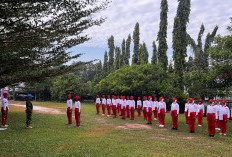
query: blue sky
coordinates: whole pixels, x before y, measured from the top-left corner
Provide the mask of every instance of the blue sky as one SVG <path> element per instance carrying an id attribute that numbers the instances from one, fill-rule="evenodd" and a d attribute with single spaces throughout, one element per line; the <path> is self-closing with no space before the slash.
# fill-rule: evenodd
<path id="1" fill-rule="evenodd" d="M 144 41 L 147 45 L 149 53 L 149 58 L 153 57 L 152 56 L 152 41 L 156 40 L 159 29 L 160 9 L 160 4 L 161 0 L 112 0 L 107 9 L 101 12 L 100 12 L 95 16 L 100 17 L 106 17 L 107 21 L 100 26 L 95 26 L 85 31 L 83 35 L 88 34 L 92 39 L 82 44 L 75 47 L 71 48 L 74 54 L 79 53 L 86 53 L 77 60 L 86 61 L 97 59 L 101 59 L 103 62 L 104 52 L 108 51 L 107 40 L 112 34 L 115 38 L 115 46 L 121 46 L 122 38 L 127 38 L 128 34 L 132 34 L 134 29 L 135 23 L 139 21 L 140 27 L 140 42 Z M 187 31 L 193 38 L 196 41 L 199 30 L 202 23 L 204 24 L 205 28 L 203 39 L 204 42 L 206 36 L 208 32 L 212 32 L 213 28 L 217 25 L 220 27 L 217 34 L 226 35 L 230 33 L 225 29 L 230 23 L 229 17 L 232 17 L 232 0 L 191 0 L 191 8 L 190 21 L 188 25 Z M 169 49 L 167 54 L 170 62 L 172 58 L 172 36 L 173 24 L 174 18 L 176 14 L 176 10 L 178 5 L 177 0 L 168 0 L 169 7 L 168 18 L 168 35 L 167 40 Z M 192 55 L 191 49 L 188 49 L 188 54 Z M 132 42 L 131 54 L 132 56 L 133 48 L 133 44 Z"/>

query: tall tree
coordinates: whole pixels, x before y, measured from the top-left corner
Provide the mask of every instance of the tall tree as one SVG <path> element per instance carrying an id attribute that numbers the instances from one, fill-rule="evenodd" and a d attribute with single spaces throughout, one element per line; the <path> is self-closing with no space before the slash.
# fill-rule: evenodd
<path id="1" fill-rule="evenodd" d="M 109 60 L 108 64 L 109 72 L 112 72 L 114 69 L 114 52 L 115 48 L 114 43 L 114 38 L 112 35 L 108 40 L 109 55 Z"/>
<path id="2" fill-rule="evenodd" d="M 120 47 L 117 47 L 116 45 L 115 52 L 115 56 L 114 69 L 116 70 L 120 68 L 120 60 L 121 52 Z"/>
<path id="3" fill-rule="evenodd" d="M 129 65 L 130 53 L 131 37 L 131 35 L 129 34 L 127 39 L 126 42 L 126 57 L 125 64 L 128 65 Z"/>
<path id="4" fill-rule="evenodd" d="M 156 65 L 157 63 L 157 49 L 155 41 L 153 41 L 152 45 L 153 49 L 153 53 L 151 61 L 151 64 Z"/>
<path id="5" fill-rule="evenodd" d="M 139 23 L 137 22 L 135 26 L 133 34 L 134 48 L 133 52 L 134 52 L 132 59 L 132 64 L 139 64 L 139 60 L 140 46 L 139 48 L 140 44 L 140 34 L 139 27 Z"/>
<path id="6" fill-rule="evenodd" d="M 160 19 L 159 30 L 157 40 L 159 42 L 158 49 L 158 61 L 165 71 L 167 70 L 168 63 L 167 52 L 168 47 L 166 39 L 167 37 L 167 29 L 168 23 L 167 18 L 168 8 L 168 4 L 167 0 L 162 0 L 161 2 L 161 6 Z"/>
<path id="7" fill-rule="evenodd" d="M 140 45 L 140 59 L 139 57 L 140 61 L 140 64 L 147 64 L 148 62 L 148 58 L 149 56 L 147 48 L 145 42 L 142 42 L 144 43 Z"/>
<path id="8" fill-rule="evenodd" d="M 120 67 L 121 67 L 126 64 L 127 57 L 126 54 L 126 43 L 125 39 L 123 39 L 121 48 L 122 52 L 122 53 L 120 57 Z"/>
<path id="9" fill-rule="evenodd" d="M 107 51 L 105 51 L 104 58 L 103 71 L 104 76 L 106 76 L 108 73 L 108 58 Z"/>
<path id="10" fill-rule="evenodd" d="M 73 71 L 79 70 L 80 66 L 84 64 L 83 62 L 76 62 L 70 65 L 65 64 L 73 59 L 79 58 L 80 54 L 71 55 L 71 52 L 67 52 L 68 49 L 72 47 L 88 41 L 89 37 L 83 35 L 83 32 L 93 26 L 101 24 L 105 19 L 95 19 L 91 16 L 106 8 L 106 3 L 98 3 L 94 0 L 86 1 L 49 0 L 32 0 L 14 1 L 4 0 L 0 2 L 0 58 L 0 88 L 18 82 L 37 81 L 44 78 L 59 75 Z"/>
<path id="11" fill-rule="evenodd" d="M 184 89 L 183 81 L 183 76 L 184 70 L 186 66 L 185 61 L 186 63 L 185 58 L 187 55 L 187 46 L 188 44 L 186 28 L 187 30 L 187 23 L 189 22 L 190 8 L 190 0 L 178 0 L 179 2 L 177 10 L 177 14 L 174 20 L 173 37 L 173 53 L 174 67 L 175 71 L 179 76 L 180 77 L 179 82 L 179 86 L 183 91 Z"/>

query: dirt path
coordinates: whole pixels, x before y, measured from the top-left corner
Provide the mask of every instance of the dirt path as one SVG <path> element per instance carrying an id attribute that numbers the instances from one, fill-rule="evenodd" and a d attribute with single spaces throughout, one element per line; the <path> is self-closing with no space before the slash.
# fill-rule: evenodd
<path id="1" fill-rule="evenodd" d="M 47 107 L 37 106 L 34 105 L 33 107 L 33 111 L 40 113 L 51 114 L 55 114 L 57 115 L 64 114 L 66 113 L 61 111 L 61 110 L 54 108 Z M 25 105 L 15 104 L 11 104 L 13 103 L 9 104 L 9 107 L 15 109 L 25 110 Z"/>

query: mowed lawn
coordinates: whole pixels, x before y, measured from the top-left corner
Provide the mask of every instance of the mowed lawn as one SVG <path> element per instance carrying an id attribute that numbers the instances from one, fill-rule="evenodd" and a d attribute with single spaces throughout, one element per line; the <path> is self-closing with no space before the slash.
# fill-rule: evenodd
<path id="1" fill-rule="evenodd" d="M 30 130 L 25 129 L 25 117 L 26 119 L 24 108 L 10 106 L 10 110 L 8 116 L 8 121 L 9 126 L 8 130 L 0 131 L 0 156 L 54 156 L 79 156 L 77 157 L 93 156 L 99 157 L 106 156 L 113 156 L 118 157 L 129 156 L 133 157 L 138 156 L 215 156 L 232 156 L 232 121 L 228 121 L 228 131 L 227 136 L 220 136 L 218 130 L 216 133 L 216 137 L 212 139 L 208 137 L 207 128 L 206 117 L 204 117 L 203 127 L 196 126 L 196 134 L 189 134 L 188 126 L 185 123 L 184 115 L 182 113 L 179 117 L 179 130 L 171 130 L 172 126 L 170 114 L 166 114 L 166 123 L 165 128 L 159 128 L 156 120 L 151 127 L 147 126 L 142 117 L 138 118 L 136 111 L 135 121 L 130 121 L 129 119 L 123 120 L 119 117 L 115 119 L 111 117 L 107 118 L 106 116 L 96 115 L 96 111 L 94 103 L 82 103 L 81 127 L 77 128 L 74 128 L 74 117 L 72 126 L 66 126 L 67 118 L 65 114 L 58 115 L 45 114 L 34 112 L 32 118 L 32 125 L 34 128 Z M 45 106 L 60 109 L 64 114 L 65 112 L 65 103 L 41 102 L 33 102 L 34 105 Z M 133 128 L 133 126 L 139 126 L 140 123 L 142 128 L 143 129 Z M 25 104 L 24 102 L 9 102 L 12 103 L 18 103 Z"/>

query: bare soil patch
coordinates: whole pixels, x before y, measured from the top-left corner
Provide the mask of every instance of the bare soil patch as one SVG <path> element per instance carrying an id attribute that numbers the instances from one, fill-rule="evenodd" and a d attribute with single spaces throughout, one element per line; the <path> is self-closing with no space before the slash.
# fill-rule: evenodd
<path id="1" fill-rule="evenodd" d="M 152 127 L 147 125 L 139 124 L 124 124 L 126 125 L 117 126 L 116 129 L 125 129 L 123 130 L 132 129 L 150 129 L 148 130 L 152 129 Z"/>
<path id="2" fill-rule="evenodd" d="M 57 114 L 55 115 L 65 114 L 65 113 L 59 110 L 59 109 L 47 107 L 37 106 L 33 106 L 33 111 L 40 113 L 51 114 Z M 25 110 L 26 106 L 25 105 L 15 104 L 9 104 L 10 108 L 12 107 L 13 109 L 18 110 Z"/>

